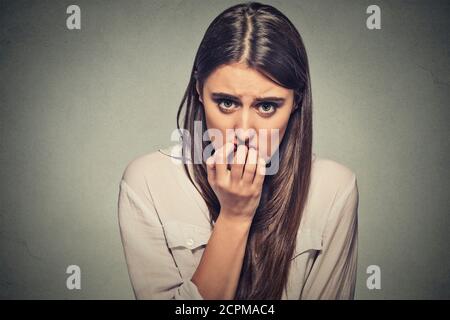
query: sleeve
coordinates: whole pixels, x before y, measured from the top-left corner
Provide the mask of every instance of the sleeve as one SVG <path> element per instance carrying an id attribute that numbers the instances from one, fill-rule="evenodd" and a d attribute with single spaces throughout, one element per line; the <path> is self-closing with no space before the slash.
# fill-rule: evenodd
<path id="1" fill-rule="evenodd" d="M 359 196 L 356 177 L 354 172 L 351 181 L 346 187 L 335 203 L 329 214 L 327 223 L 325 227 L 323 239 L 323 250 L 317 255 L 302 291 L 301 299 L 333 299 L 337 300 L 346 299 L 354 299 L 357 272 L 358 222 L 358 208 Z"/>
<path id="2" fill-rule="evenodd" d="M 196 285 L 189 279 L 182 279 L 166 241 L 162 226 L 157 215 L 152 200 L 146 197 L 140 197 L 123 178 L 120 183 L 118 202 L 118 216 L 120 233 L 129 275 L 136 299 L 155 299 L 166 300 L 170 299 L 187 300 L 203 300 Z"/>

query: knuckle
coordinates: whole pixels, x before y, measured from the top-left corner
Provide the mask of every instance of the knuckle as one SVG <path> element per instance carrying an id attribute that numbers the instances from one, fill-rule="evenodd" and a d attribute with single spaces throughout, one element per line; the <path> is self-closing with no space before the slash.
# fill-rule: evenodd
<path id="1" fill-rule="evenodd" d="M 247 150 L 247 149 L 246 145 L 242 144 L 239 144 L 237 149 L 241 151 L 242 152 L 246 152 Z"/>
<path id="2" fill-rule="evenodd" d="M 214 160 L 214 156 L 209 156 L 211 157 L 208 157 L 206 161 L 206 165 L 209 167 L 212 167 L 213 165 Z"/>
<path id="3" fill-rule="evenodd" d="M 245 170 L 244 168 L 245 172 L 249 173 L 253 173 L 255 169 L 255 166 L 250 164 L 251 165 L 246 165 Z"/>

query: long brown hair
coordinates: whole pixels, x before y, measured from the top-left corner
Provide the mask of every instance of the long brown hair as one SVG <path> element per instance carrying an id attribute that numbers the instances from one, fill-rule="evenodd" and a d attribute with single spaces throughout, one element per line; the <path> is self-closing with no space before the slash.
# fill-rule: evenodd
<path id="1" fill-rule="evenodd" d="M 196 55 L 189 83 L 177 113 L 177 127 L 179 131 L 189 132 L 190 137 L 194 137 L 194 121 L 202 121 L 202 131 L 199 140 L 193 139 L 189 140 L 190 159 L 194 159 L 195 141 L 200 141 L 202 150 L 208 145 L 202 138 L 206 129 L 204 107 L 200 101 L 196 86 L 197 80 L 202 93 L 204 83 L 209 75 L 220 65 L 243 61 L 249 66 L 264 74 L 283 87 L 294 90 L 294 107 L 298 107 L 290 116 L 285 134 L 279 146 L 279 168 L 276 175 L 266 175 L 259 205 L 254 216 L 249 235 L 235 299 L 281 299 L 286 286 L 301 218 L 309 188 L 312 150 L 312 101 L 308 59 L 302 38 L 297 30 L 287 17 L 274 7 L 256 2 L 248 2 L 230 7 L 215 18 L 209 26 L 202 40 Z M 186 174 L 205 200 L 211 219 L 211 227 L 217 219 L 220 212 L 220 203 L 208 182 L 205 158 L 199 164 L 192 163 L 193 181 L 187 163 L 183 161 Z M 184 107 L 186 108 L 182 126 L 180 131 L 180 116 Z"/>

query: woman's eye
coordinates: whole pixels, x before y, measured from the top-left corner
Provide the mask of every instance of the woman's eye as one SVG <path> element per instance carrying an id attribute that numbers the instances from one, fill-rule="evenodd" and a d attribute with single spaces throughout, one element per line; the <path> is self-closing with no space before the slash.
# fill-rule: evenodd
<path id="1" fill-rule="evenodd" d="M 230 100 L 222 99 L 224 100 L 221 100 L 217 101 L 218 106 L 222 109 L 226 110 L 227 111 L 232 109 L 234 104 L 234 102 Z"/>
<path id="2" fill-rule="evenodd" d="M 262 103 L 257 106 L 257 108 L 259 113 L 264 115 L 265 116 L 269 116 L 273 114 L 276 110 L 278 107 L 278 105 L 273 103 Z M 219 108 L 224 112 L 232 112 L 235 107 L 236 109 L 236 104 L 234 101 L 227 99 L 220 99 L 216 101 L 216 102 Z"/>
<path id="3" fill-rule="evenodd" d="M 267 103 L 263 103 L 258 106 L 259 111 L 264 114 L 271 114 L 275 112 L 277 106 L 273 104 Z"/>

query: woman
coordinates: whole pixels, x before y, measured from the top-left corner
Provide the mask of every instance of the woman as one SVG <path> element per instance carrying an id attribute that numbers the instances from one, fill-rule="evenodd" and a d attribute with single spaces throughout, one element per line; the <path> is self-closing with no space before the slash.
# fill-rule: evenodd
<path id="1" fill-rule="evenodd" d="M 121 180 L 118 209 L 120 230 L 130 277 L 136 298 L 143 299 L 353 299 L 356 279 L 358 190 L 355 172 L 332 160 L 317 157 L 312 151 L 312 101 L 308 60 L 301 36 L 288 18 L 271 6 L 252 2 L 234 6 L 221 13 L 209 26 L 197 52 L 189 83 L 177 115 L 177 128 L 184 131 L 181 145 L 140 156 L 128 165 Z M 275 131 L 279 139 L 273 143 L 272 134 L 261 139 L 263 130 Z M 198 155 L 209 147 L 212 151 L 208 157 Z M 180 129 L 180 115 L 185 106 L 184 121 Z M 267 174 L 274 163 L 276 171 Z M 227 134 L 231 128 L 234 135 Z"/>

